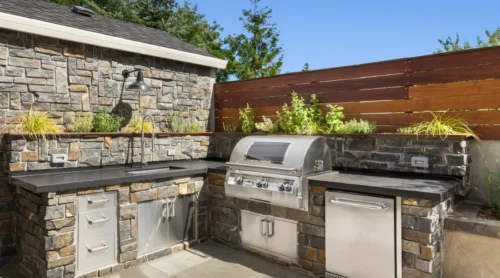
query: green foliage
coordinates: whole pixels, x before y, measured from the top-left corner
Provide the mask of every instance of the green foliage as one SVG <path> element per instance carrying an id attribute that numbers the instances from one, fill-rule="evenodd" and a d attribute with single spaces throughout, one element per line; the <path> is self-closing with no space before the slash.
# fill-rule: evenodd
<path id="1" fill-rule="evenodd" d="M 231 123 L 225 124 L 227 123 L 223 122 L 223 130 L 226 132 L 236 132 L 238 128 L 238 125 L 236 124 Z"/>
<path id="2" fill-rule="evenodd" d="M 248 133 L 252 132 L 254 128 L 254 121 L 255 113 L 251 107 L 250 107 L 247 102 L 247 107 L 239 110 L 239 118 L 242 123 L 242 128 L 243 132 Z"/>
<path id="3" fill-rule="evenodd" d="M 326 106 L 331 109 L 330 110 L 330 111 L 326 113 L 325 120 L 326 120 L 326 124 L 325 131 L 329 133 L 335 133 L 337 129 L 341 124 L 342 126 L 342 119 L 344 119 L 343 109 L 344 108 L 336 105 L 330 105 L 330 104 Z"/>
<path id="4" fill-rule="evenodd" d="M 167 121 L 169 128 L 170 132 L 185 132 L 189 124 L 189 120 L 187 118 L 183 117 L 181 111 L 177 112 L 179 113 L 169 113 L 167 117 Z"/>
<path id="5" fill-rule="evenodd" d="M 123 117 L 114 116 L 106 113 L 107 112 L 103 109 L 97 113 L 93 116 L 92 127 L 93 125 L 92 131 L 95 132 L 117 132 L 119 129 L 124 119 Z"/>
<path id="6" fill-rule="evenodd" d="M 273 133 L 277 132 L 277 125 L 274 123 L 273 123 L 271 119 L 264 116 L 262 116 L 263 122 L 255 123 L 255 128 L 260 131 L 269 133 Z"/>
<path id="7" fill-rule="evenodd" d="M 397 132 L 403 134 L 422 134 L 434 136 L 439 136 L 443 138 L 443 139 L 450 135 L 460 135 L 471 136 L 476 139 L 480 139 L 475 134 L 468 126 L 467 121 L 461 118 L 454 116 L 450 117 L 446 116 L 446 112 L 438 114 L 430 111 L 428 111 L 432 116 L 432 120 L 428 121 L 424 121 L 420 123 L 414 125 L 410 127 L 402 128 L 398 129 Z"/>
<path id="8" fill-rule="evenodd" d="M 38 139 L 38 138 L 42 138 L 45 142 L 47 136 L 56 134 L 62 132 L 62 128 L 58 127 L 52 119 L 48 117 L 47 113 L 41 113 L 37 111 L 30 110 L 28 113 L 23 115 L 19 124 L 16 129 L 17 131 L 22 132 L 28 133 L 30 137 Z"/>
<path id="9" fill-rule="evenodd" d="M 306 62 L 303 67 L 302 70 L 302 72 L 309 71 L 309 63 Z"/>
<path id="10" fill-rule="evenodd" d="M 133 117 L 125 128 L 124 130 L 127 132 L 142 132 L 143 118 L 139 117 Z M 148 121 L 147 120 L 144 124 L 144 131 L 147 132 L 152 132 L 153 130 L 153 126 L 152 122 Z"/>
<path id="11" fill-rule="evenodd" d="M 486 191 L 484 195 L 478 188 L 474 187 L 482 196 L 486 201 L 490 209 L 494 210 L 497 214 L 500 213 L 500 165 L 497 151 L 495 154 L 495 161 L 496 171 L 492 171 L 489 166 L 487 159 L 483 151 L 478 147 L 482 157 L 486 175 L 487 180 L 486 181 Z"/>
<path id="12" fill-rule="evenodd" d="M 479 35 L 476 39 L 476 46 L 471 45 L 467 40 L 461 46 L 460 38 L 457 33 L 455 39 L 453 39 L 449 36 L 445 39 L 438 39 L 438 41 L 444 49 L 439 49 L 433 53 L 450 52 L 469 49 L 487 47 L 494 46 L 498 46 L 500 43 L 500 27 L 492 32 L 486 30 L 485 33 L 487 41 L 483 41 Z"/>
<path id="13" fill-rule="evenodd" d="M 186 132 L 194 132 L 192 133 L 198 132 L 202 132 L 203 130 L 202 126 L 198 123 L 194 121 L 190 122 L 189 122 L 186 128 Z"/>
<path id="14" fill-rule="evenodd" d="M 343 123 L 336 127 L 336 133 L 343 134 L 365 134 L 374 133 L 376 130 L 376 124 L 361 119 L 361 120 L 357 121 L 358 120 L 354 119 L 351 120 Z"/>
<path id="15" fill-rule="evenodd" d="M 319 107 L 319 102 L 315 94 L 311 95 L 310 105 L 306 105 L 303 97 L 299 97 L 296 92 L 292 92 L 291 108 L 285 102 L 281 112 L 277 111 L 278 123 L 281 130 L 286 133 L 295 134 L 314 134 L 318 133 L 323 129 L 324 123 L 323 111 Z M 309 133 L 315 131 L 315 133 Z"/>
<path id="16" fill-rule="evenodd" d="M 261 0 L 250 0 L 254 6 L 254 10 L 243 10 L 243 16 L 239 18 L 243 24 L 244 32 L 238 35 L 234 34 L 229 36 L 224 40 L 227 47 L 226 58 L 229 62 L 225 74 L 234 76 L 240 80 L 276 75 L 280 73 L 283 62 L 283 50 L 279 43 L 279 32 L 275 24 L 270 22 L 272 10 L 266 6 L 262 9 L 258 9 L 258 4 Z"/>
<path id="17" fill-rule="evenodd" d="M 81 116 L 83 117 L 78 117 L 73 119 L 71 124 L 67 126 L 67 129 L 72 132 L 76 132 L 87 133 L 91 132 L 93 128 L 93 116 Z"/>

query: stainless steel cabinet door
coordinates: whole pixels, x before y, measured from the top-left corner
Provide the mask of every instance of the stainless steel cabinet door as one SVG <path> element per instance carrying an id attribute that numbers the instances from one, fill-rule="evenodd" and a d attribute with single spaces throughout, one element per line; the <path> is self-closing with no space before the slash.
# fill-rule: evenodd
<path id="1" fill-rule="evenodd" d="M 256 214 L 246 211 L 241 210 L 241 240 L 244 245 L 249 245 L 249 247 L 260 248 L 258 249 L 267 250 L 268 245 L 267 236 L 267 225 L 266 218 L 261 215 Z"/>
<path id="2" fill-rule="evenodd" d="M 268 238 L 268 250 L 278 256 L 283 257 L 288 260 L 295 261 L 297 257 L 297 222 L 295 221 L 273 217 L 269 217 L 268 224 L 268 229 L 269 233 Z"/>
<path id="3" fill-rule="evenodd" d="M 166 248 L 174 244 L 188 239 L 188 235 L 192 222 L 192 197 L 179 197 L 174 199 L 174 198 L 142 203 L 138 204 L 138 254 L 142 255 Z"/>
<path id="4" fill-rule="evenodd" d="M 326 192 L 326 271 L 351 278 L 387 278 L 396 276 L 395 213 L 395 200 L 391 198 L 383 198 L 371 196 L 333 192 Z"/>

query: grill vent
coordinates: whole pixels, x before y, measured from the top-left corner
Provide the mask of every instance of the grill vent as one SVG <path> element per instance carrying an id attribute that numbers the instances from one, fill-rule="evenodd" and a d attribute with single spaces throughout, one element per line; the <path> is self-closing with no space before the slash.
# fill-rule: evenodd
<path id="1" fill-rule="evenodd" d="M 87 16 L 90 16 L 95 13 L 91 10 L 80 6 L 73 6 L 71 10 L 72 10 L 72 12 Z"/>

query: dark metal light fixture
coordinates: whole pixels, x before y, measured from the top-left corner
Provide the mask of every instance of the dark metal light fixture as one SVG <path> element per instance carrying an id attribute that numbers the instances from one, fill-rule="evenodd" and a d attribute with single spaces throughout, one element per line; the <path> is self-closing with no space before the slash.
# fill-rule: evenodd
<path id="1" fill-rule="evenodd" d="M 132 71 L 124 70 L 123 70 L 122 74 L 125 79 L 129 77 L 129 74 L 133 72 L 137 72 L 137 77 L 136 81 L 127 87 L 127 90 L 134 91 L 151 91 L 152 89 L 151 87 L 147 85 L 144 81 L 143 74 L 141 69 L 137 69 L 135 70 L 130 70 Z"/>

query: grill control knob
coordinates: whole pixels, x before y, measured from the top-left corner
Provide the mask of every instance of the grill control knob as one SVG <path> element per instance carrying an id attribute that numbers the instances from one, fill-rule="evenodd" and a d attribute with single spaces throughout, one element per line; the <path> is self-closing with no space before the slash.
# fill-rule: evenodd
<path id="1" fill-rule="evenodd" d="M 259 181 L 258 180 L 256 184 L 258 188 L 259 186 L 259 188 L 263 186 L 263 182 L 260 180 Z"/>
<path id="2" fill-rule="evenodd" d="M 266 181 L 262 181 L 262 187 L 264 188 L 268 188 L 268 182 Z"/>
<path id="3" fill-rule="evenodd" d="M 292 187 L 292 186 L 287 184 L 286 186 L 285 184 L 285 191 L 291 191 Z"/>
<path id="4" fill-rule="evenodd" d="M 241 177 L 237 177 L 236 180 L 237 185 L 238 184 L 242 184 L 243 182 L 243 178 Z"/>
<path id="5" fill-rule="evenodd" d="M 285 189 L 285 185 L 282 183 L 281 182 L 278 186 L 278 190 L 280 191 L 284 191 Z"/>

